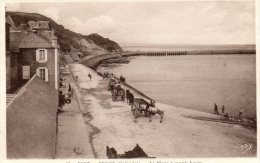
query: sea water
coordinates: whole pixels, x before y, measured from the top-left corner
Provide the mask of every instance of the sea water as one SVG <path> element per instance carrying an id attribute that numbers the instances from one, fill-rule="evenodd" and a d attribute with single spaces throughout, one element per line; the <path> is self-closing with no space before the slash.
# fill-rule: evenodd
<path id="1" fill-rule="evenodd" d="M 225 105 L 225 111 L 231 115 L 238 116 L 239 109 L 243 108 L 245 117 L 256 118 L 256 55 L 183 55 L 181 56 L 164 56 L 162 57 L 140 56 L 132 58 L 129 64 L 119 64 L 109 67 L 102 67 L 102 65 L 98 67 L 98 72 L 108 72 L 113 73 L 117 76 L 123 75 L 129 84 L 156 100 L 156 101 L 176 106 L 213 113 L 213 107 L 215 102 L 218 106 L 220 112 L 222 105 Z"/>

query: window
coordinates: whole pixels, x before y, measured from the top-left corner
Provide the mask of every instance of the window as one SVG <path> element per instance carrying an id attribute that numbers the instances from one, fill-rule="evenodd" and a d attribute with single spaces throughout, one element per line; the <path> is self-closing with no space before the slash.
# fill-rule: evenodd
<path id="1" fill-rule="evenodd" d="M 22 76 L 23 74 L 23 79 L 30 79 L 30 66 L 22 66 L 22 74 L 23 72 Z"/>
<path id="2" fill-rule="evenodd" d="M 47 60 L 47 49 L 37 49 L 36 52 L 36 61 L 40 63 L 45 63 Z"/>
<path id="3" fill-rule="evenodd" d="M 45 81 L 45 69 L 41 68 L 40 69 L 40 78 Z"/>
<path id="4" fill-rule="evenodd" d="M 39 50 L 39 60 L 41 61 L 45 61 L 45 50 Z"/>
<path id="5" fill-rule="evenodd" d="M 38 69 L 37 67 L 36 73 L 42 80 L 47 81 L 48 81 L 48 69 L 45 67 L 39 67 Z"/>

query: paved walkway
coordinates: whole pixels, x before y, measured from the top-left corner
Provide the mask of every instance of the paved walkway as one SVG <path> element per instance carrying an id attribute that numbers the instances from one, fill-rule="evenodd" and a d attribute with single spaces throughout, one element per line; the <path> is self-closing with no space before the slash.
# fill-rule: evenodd
<path id="1" fill-rule="evenodd" d="M 66 104 L 63 108 L 63 112 L 59 113 L 58 118 L 58 127 L 57 140 L 56 153 L 55 158 L 95 158 L 94 155 L 89 139 L 90 129 L 88 129 L 83 119 L 82 113 L 80 111 L 79 105 L 78 103 L 77 96 L 74 94 L 71 99 L 71 103 L 70 104 Z M 61 89 L 65 95 L 68 91 L 68 84 L 70 83 L 73 89 L 73 90 L 75 94 L 75 91 L 72 77 L 69 71 L 69 67 L 67 65 L 64 70 L 61 74 L 62 78 L 65 79 L 64 84 L 66 84 L 66 87 Z"/>

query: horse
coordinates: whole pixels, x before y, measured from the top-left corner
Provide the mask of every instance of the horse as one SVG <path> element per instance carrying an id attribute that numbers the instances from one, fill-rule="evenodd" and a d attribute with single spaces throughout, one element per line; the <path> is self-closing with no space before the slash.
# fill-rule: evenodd
<path id="1" fill-rule="evenodd" d="M 127 102 L 129 105 L 133 105 L 132 104 L 134 101 L 134 95 L 128 90 L 126 90 L 126 96 Z"/>
<path id="2" fill-rule="evenodd" d="M 149 106 L 147 110 L 149 117 L 149 122 L 153 121 L 152 120 L 152 116 L 156 114 L 159 114 L 160 118 L 160 123 L 164 122 L 163 121 L 164 114 L 164 110 L 160 109 L 156 106 L 152 107 L 153 106 Z"/>

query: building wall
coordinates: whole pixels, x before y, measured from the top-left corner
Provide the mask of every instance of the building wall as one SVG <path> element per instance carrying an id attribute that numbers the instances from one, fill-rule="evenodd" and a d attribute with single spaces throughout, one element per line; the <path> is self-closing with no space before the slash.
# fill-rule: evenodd
<path id="1" fill-rule="evenodd" d="M 10 62 L 11 66 L 10 64 L 11 68 L 11 76 L 12 80 L 18 80 L 18 59 L 19 53 L 17 53 L 11 52 L 10 56 L 10 60 L 11 64 Z"/>
<path id="2" fill-rule="evenodd" d="M 9 41 L 10 25 L 7 23 L 5 23 L 6 30 L 5 34 L 6 34 L 5 40 L 6 38 L 6 92 L 10 92 L 9 91 L 11 88 L 11 59 L 9 50 L 9 46 L 10 40 Z"/>
<path id="3" fill-rule="evenodd" d="M 17 59 L 19 54 L 17 53 L 11 52 L 7 52 L 6 55 L 6 92 L 9 93 L 14 93 L 20 86 L 24 84 L 24 82 L 20 80 L 19 81 L 18 74 L 18 61 Z"/>
<path id="4" fill-rule="evenodd" d="M 57 67 L 57 71 L 58 77 L 57 82 L 59 83 L 57 83 L 59 86 L 60 74 L 60 65 L 61 61 L 60 63 L 61 54 L 60 49 L 57 50 L 58 52 L 57 58 L 58 56 L 57 61 L 58 59 Z"/>
<path id="5" fill-rule="evenodd" d="M 36 75 L 36 69 L 39 67 L 46 67 L 48 70 L 48 82 L 54 85 L 55 85 L 55 61 L 54 48 L 47 48 L 48 52 L 47 53 L 47 62 L 43 63 L 40 63 L 36 61 L 36 48 L 30 48 L 32 49 L 27 48 L 29 49 L 20 49 L 21 53 L 18 58 L 19 62 L 18 66 L 19 68 L 18 73 L 19 79 L 22 79 L 22 66 L 30 66 L 30 77 L 32 77 L 35 73 Z"/>
<path id="6" fill-rule="evenodd" d="M 6 52 L 6 92 L 8 93 L 10 91 L 11 87 L 11 60 L 10 53 L 8 52 Z"/>
<path id="7" fill-rule="evenodd" d="M 5 25 L 6 29 L 5 28 L 6 32 L 5 31 L 6 36 L 5 38 L 6 40 L 6 51 L 9 51 L 10 37 L 9 38 L 10 32 L 10 26 L 7 22 Z"/>

